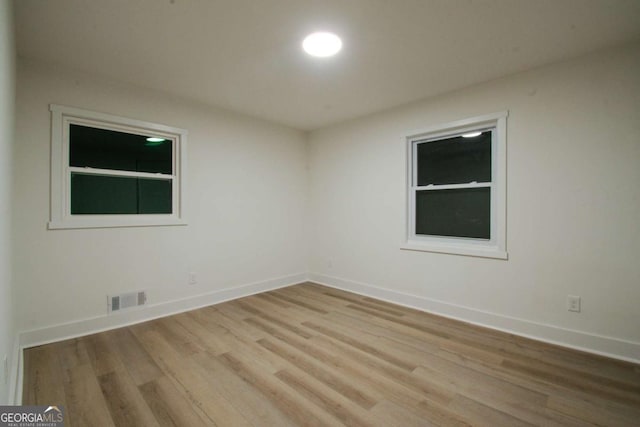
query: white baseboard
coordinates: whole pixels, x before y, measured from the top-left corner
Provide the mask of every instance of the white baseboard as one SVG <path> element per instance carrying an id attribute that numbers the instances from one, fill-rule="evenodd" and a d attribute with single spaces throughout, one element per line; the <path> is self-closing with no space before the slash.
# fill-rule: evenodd
<path id="1" fill-rule="evenodd" d="M 315 273 L 309 273 L 309 281 L 366 296 L 386 301 L 453 319 L 561 346 L 634 363 L 640 363 L 640 343 L 631 341 L 584 332 L 507 316 L 419 296 L 407 294 L 346 279 Z"/>
<path id="2" fill-rule="evenodd" d="M 292 285 L 307 281 L 307 273 L 300 273 L 291 275 L 214 291 L 178 300 L 170 301 L 149 305 L 141 309 L 114 314 L 94 317 L 19 333 L 19 344 L 21 349 L 69 339 L 143 322 L 207 306 L 250 295 Z"/>

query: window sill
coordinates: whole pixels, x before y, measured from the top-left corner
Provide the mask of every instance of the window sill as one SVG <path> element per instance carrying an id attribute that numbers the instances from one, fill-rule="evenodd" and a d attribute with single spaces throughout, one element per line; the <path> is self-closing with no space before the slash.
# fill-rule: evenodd
<path id="1" fill-rule="evenodd" d="M 427 252 L 439 253 L 466 256 L 488 258 L 507 260 L 508 258 L 508 253 L 497 248 L 489 247 L 482 247 L 474 245 L 450 245 L 416 242 L 408 242 L 400 247 L 401 250 L 405 250 Z"/>
<path id="2" fill-rule="evenodd" d="M 94 219 L 88 220 L 81 220 L 56 221 L 50 221 L 48 224 L 48 230 L 67 229 L 79 229 L 102 228 L 142 227 L 155 226 L 176 226 L 187 225 L 186 221 L 178 219 L 147 219 L 107 220 L 98 220 Z"/>

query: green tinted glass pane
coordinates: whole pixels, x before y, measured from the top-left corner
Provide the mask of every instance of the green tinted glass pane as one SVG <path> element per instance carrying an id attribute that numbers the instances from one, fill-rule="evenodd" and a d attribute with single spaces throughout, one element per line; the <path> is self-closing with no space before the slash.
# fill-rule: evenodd
<path id="1" fill-rule="evenodd" d="M 160 180 L 140 178 L 105 176 L 71 173 L 71 214 L 172 214 L 172 180 Z"/>
<path id="2" fill-rule="evenodd" d="M 138 205 L 140 214 L 168 214 L 172 213 L 172 184 L 170 180 L 144 179 L 138 179 Z"/>
<path id="3" fill-rule="evenodd" d="M 470 183 L 474 181 L 479 182 L 491 182 L 491 149 L 492 131 L 488 130 L 475 137 L 465 138 L 461 136 L 417 144 L 417 150 L 418 186 Z"/>
<path id="4" fill-rule="evenodd" d="M 81 167 L 90 167 L 103 169 L 172 174 L 172 159 L 173 153 L 172 140 L 167 140 L 151 142 L 147 140 L 147 135 L 141 135 L 72 124 L 70 124 L 70 166 Z"/>
<path id="5" fill-rule="evenodd" d="M 490 188 L 471 188 L 467 189 L 433 190 L 416 191 L 416 234 L 421 235 L 490 239 Z"/>

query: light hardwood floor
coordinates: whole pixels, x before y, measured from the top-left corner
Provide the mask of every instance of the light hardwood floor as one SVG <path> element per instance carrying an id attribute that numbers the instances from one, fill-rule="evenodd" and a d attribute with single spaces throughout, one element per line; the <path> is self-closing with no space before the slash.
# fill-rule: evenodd
<path id="1" fill-rule="evenodd" d="M 64 405 L 68 426 L 282 426 L 394 426 L 465 425 L 508 426 L 534 425 L 553 426 L 625 426 L 640 425 L 640 366 L 553 346 L 451 320 L 326 287 L 308 283 L 273 291 L 141 324 L 26 350 L 23 405 Z"/>

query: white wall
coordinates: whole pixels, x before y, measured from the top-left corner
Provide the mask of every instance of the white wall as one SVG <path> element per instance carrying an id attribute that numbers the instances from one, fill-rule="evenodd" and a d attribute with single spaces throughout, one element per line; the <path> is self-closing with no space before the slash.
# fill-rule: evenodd
<path id="1" fill-rule="evenodd" d="M 640 359 L 640 154 L 640 44 L 604 52 L 501 79 L 311 133 L 310 140 L 311 195 L 310 210 L 312 220 L 310 269 L 314 280 L 383 297 L 484 324 L 621 357 Z M 508 127 L 507 238 L 509 261 L 399 250 L 405 231 L 405 196 L 406 156 L 402 136 L 420 128 L 509 109 Z M 565 305 L 568 294 L 582 296 L 582 313 L 568 313 Z"/>
<path id="2" fill-rule="evenodd" d="M 303 277 L 307 269 L 305 230 L 307 179 L 306 150 L 303 133 L 283 127 L 186 102 L 157 93 L 105 81 L 98 78 L 42 65 L 19 61 L 18 67 L 15 166 L 15 279 L 18 310 L 16 321 L 19 330 L 26 331 L 106 316 L 106 295 L 132 290 L 148 290 L 149 304 L 154 305 L 256 283 L 266 286 L 282 285 Z M 50 103 L 73 106 L 187 129 L 189 133 L 187 189 L 188 226 L 65 230 L 47 230 L 49 215 Z M 67 329 L 52 328 L 45 334 L 28 337 L 26 344 L 54 338 L 58 335 L 82 333 L 83 329 L 113 326 L 113 321 L 102 318 Z M 141 318 L 216 300 L 204 297 L 191 299 L 188 303 L 135 314 Z M 198 285 L 187 285 L 189 272 L 197 272 Z M 218 294 L 228 298 L 233 292 Z M 254 287 L 239 292 L 259 289 Z"/>
<path id="3" fill-rule="evenodd" d="M 11 2 L 3 1 L 0 4 L 0 404 L 7 404 L 10 400 L 8 381 L 4 378 L 3 365 L 4 356 L 8 356 L 9 366 L 13 364 L 14 329 L 13 324 L 11 284 L 12 280 L 11 253 L 11 204 L 12 158 L 15 80 L 15 60 Z"/>

